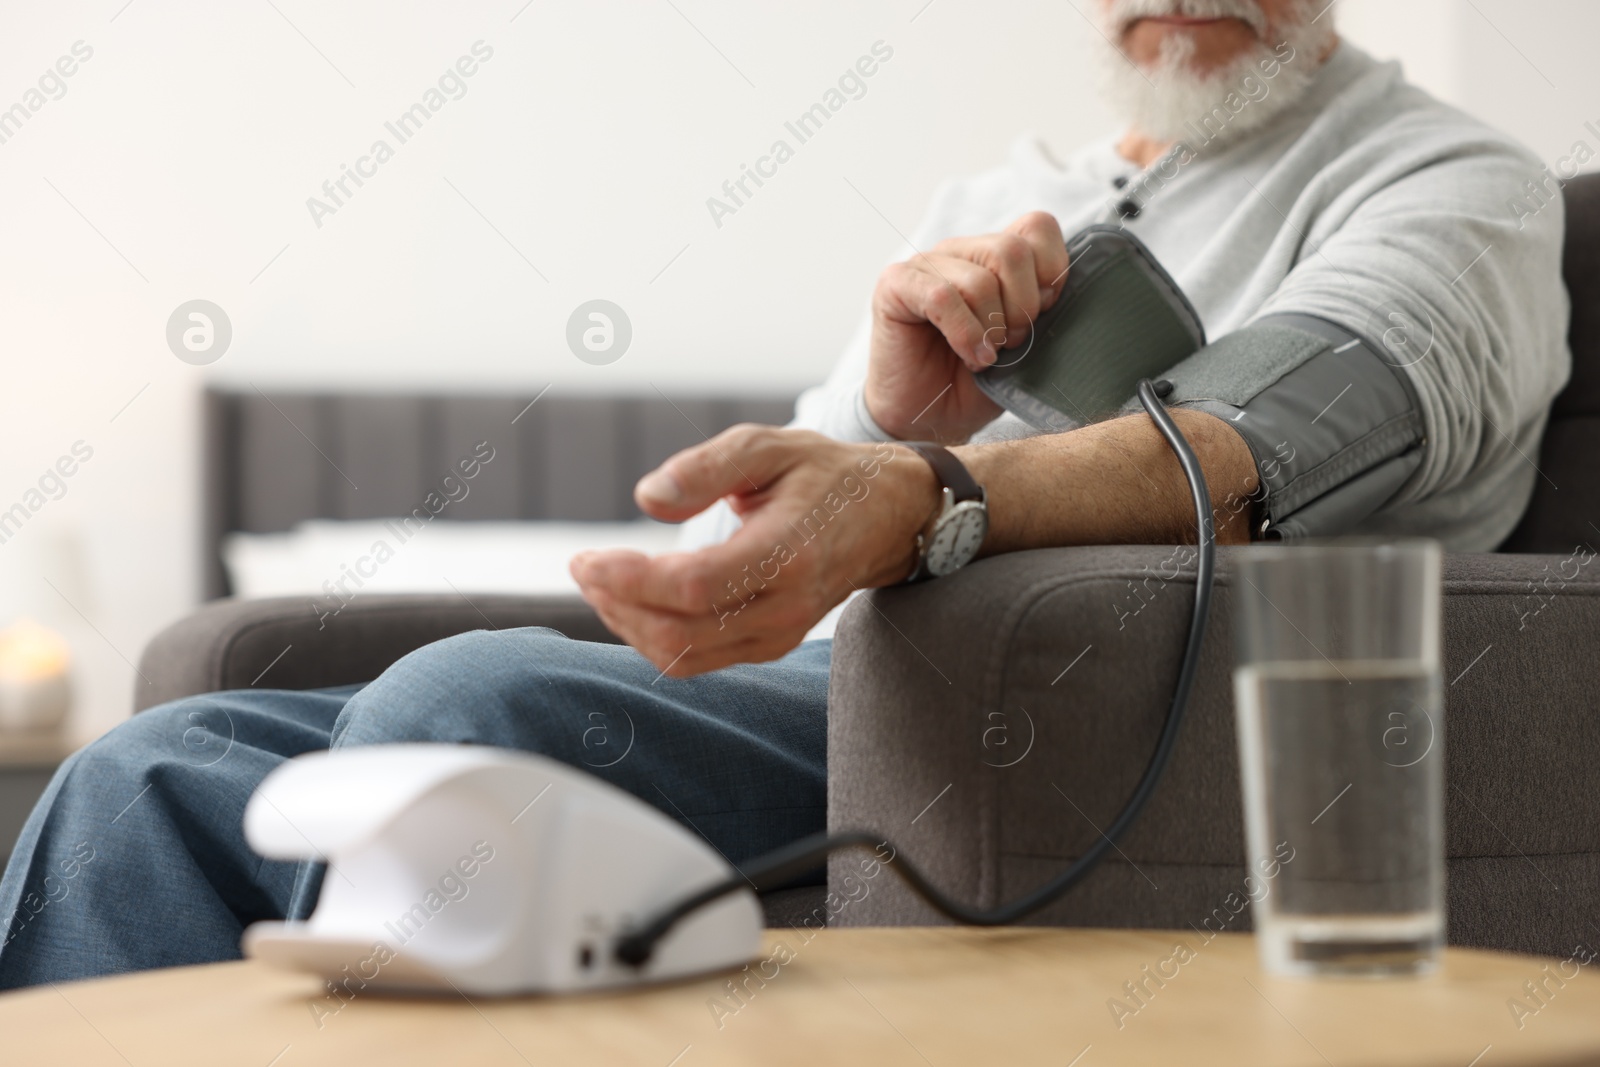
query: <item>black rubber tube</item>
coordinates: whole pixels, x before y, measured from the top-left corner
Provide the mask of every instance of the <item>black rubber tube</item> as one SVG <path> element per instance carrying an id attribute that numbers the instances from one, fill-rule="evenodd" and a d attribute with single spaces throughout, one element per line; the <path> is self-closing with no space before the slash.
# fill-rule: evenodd
<path id="1" fill-rule="evenodd" d="M 1098 839 L 1062 873 L 1020 898 L 989 911 L 978 910 L 946 896 L 896 850 L 894 859 L 888 862 L 917 894 L 942 915 L 965 925 L 990 926 L 1011 924 L 1058 900 L 1092 870 L 1132 825 L 1159 783 L 1174 748 L 1186 712 L 1208 620 L 1215 568 L 1214 526 L 1210 495 L 1199 460 L 1161 400 L 1172 391 L 1169 383 L 1139 382 L 1136 395 L 1177 457 L 1191 491 L 1197 517 L 1198 558 L 1191 626 L 1162 734 L 1135 789 L 1116 818 Z M 833 851 L 862 847 L 873 848 L 890 843 L 867 831 L 847 831 L 835 834 L 816 834 L 756 858 L 740 872 L 681 900 L 618 939 L 613 953 L 620 962 L 639 968 L 649 960 L 657 943 L 683 918 L 718 899 L 748 886 L 759 892 L 779 888 L 816 866 Z"/>

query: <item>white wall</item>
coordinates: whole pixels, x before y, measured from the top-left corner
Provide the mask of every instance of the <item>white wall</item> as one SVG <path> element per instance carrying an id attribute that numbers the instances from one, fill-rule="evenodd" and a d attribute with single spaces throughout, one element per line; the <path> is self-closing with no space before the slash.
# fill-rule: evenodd
<path id="1" fill-rule="evenodd" d="M 1600 67 L 1594 60 L 1592 42 L 1600 24 L 1600 4 L 1587 0 L 1342 0 L 1336 10 L 1343 32 L 1378 55 L 1402 60 L 1410 77 L 1425 88 L 1499 128 L 1511 131 L 1551 164 L 1568 154 L 1577 140 L 1587 140 L 1593 149 L 1600 149 L 1600 140 L 1583 128 L 1587 121 L 1600 125 Z"/>
<path id="2" fill-rule="evenodd" d="M 0 509 L 15 501 L 77 439 L 91 443 L 95 456 L 0 554 L 0 622 L 25 611 L 69 633 L 79 659 L 79 730 L 93 734 L 124 715 L 139 648 L 196 599 L 197 392 L 207 379 L 268 387 L 650 389 L 793 390 L 824 375 L 863 307 L 876 272 L 909 232 L 939 179 L 995 165 L 1019 130 L 1035 129 L 1060 153 L 1112 128 L 1094 95 L 1087 0 L 988 5 L 965 0 L 818 0 L 783 7 L 712 0 L 431 4 L 152 0 L 33 4 L 7 0 L 0 42 L 0 109 L 11 104 L 80 39 L 94 54 L 0 151 L 0 353 Z M 1406 61 L 1426 87 L 1521 135 L 1551 160 L 1579 136 L 1600 77 L 1583 48 L 1600 27 L 1600 6 L 1567 0 L 1343 0 L 1339 13 L 1354 40 Z M 880 39 L 895 52 L 851 102 L 734 216 L 715 227 L 704 203 Z M 574 359 L 563 342 L 568 313 L 594 296 L 619 302 L 634 322 L 634 345 L 620 362 L 597 368 Z M 233 347 L 209 369 L 182 364 L 165 347 L 165 321 L 179 303 L 199 296 L 220 303 L 234 322 Z M 466 87 L 403 146 L 383 129 L 479 39 L 494 50 Z M 382 136 L 396 155 L 318 229 L 305 201 Z"/>

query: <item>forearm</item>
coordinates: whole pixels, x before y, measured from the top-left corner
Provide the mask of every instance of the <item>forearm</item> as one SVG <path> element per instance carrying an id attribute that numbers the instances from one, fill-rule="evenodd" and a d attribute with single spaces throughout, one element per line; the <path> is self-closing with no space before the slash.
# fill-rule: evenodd
<path id="1" fill-rule="evenodd" d="M 1096 423 L 1071 432 L 952 449 L 987 491 L 990 527 L 982 555 L 1065 545 L 1135 543 L 1159 544 L 1192 543 L 1197 539 L 1193 499 L 1176 457 L 1149 417 L 1141 414 Z M 1249 540 L 1258 475 L 1248 445 L 1225 422 L 1205 413 L 1175 407 L 1170 413 L 1198 455 L 1212 498 L 1217 543 L 1242 544 Z"/>
<path id="2" fill-rule="evenodd" d="M 683 677 L 731 665 L 775 659 L 796 646 L 824 613 L 856 589 L 899 583 L 914 569 L 918 531 L 939 502 L 941 487 L 932 467 L 902 445 L 843 444 L 809 431 L 741 425 L 674 456 L 639 482 L 634 496 L 645 513 L 664 521 L 681 521 L 730 496 L 744 523 L 726 542 L 695 551 L 650 557 L 622 548 L 579 553 L 570 564 L 573 577 L 606 624 L 670 676 Z M 954 450 L 987 491 L 991 518 L 986 554 L 1072 544 L 1193 542 L 1196 530 L 1190 493 L 1174 456 L 1147 416 L 1137 415 L 1062 434 Z M 1195 448 L 1212 494 L 1218 541 L 1247 541 L 1255 472 L 1249 447 L 1227 424 L 1210 415 L 1176 408 L 1171 414 Z"/>

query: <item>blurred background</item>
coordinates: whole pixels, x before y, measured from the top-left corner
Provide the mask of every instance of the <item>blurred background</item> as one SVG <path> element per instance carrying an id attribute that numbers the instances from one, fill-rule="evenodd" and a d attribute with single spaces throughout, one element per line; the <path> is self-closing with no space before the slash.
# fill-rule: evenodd
<path id="1" fill-rule="evenodd" d="M 743 4 L 720 0 L 508 0 L 492 3 L 123 0 L 7 3 L 0 41 L 0 109 L 24 105 L 0 140 L 0 511 L 21 502 L 77 446 L 74 472 L 0 544 L 0 627 L 26 617 L 63 636 L 72 665 L 71 737 L 85 741 L 128 715 L 140 648 L 205 596 L 202 398 L 208 387 L 251 395 L 306 392 L 789 396 L 825 376 L 863 313 L 877 271 L 900 254 L 938 182 L 998 165 L 1017 136 L 1031 131 L 1059 154 L 1115 129 L 1097 99 L 1089 0 L 811 0 L 804 4 Z M 1573 0 L 1342 0 L 1336 7 L 1342 33 L 1444 99 L 1513 133 L 1552 164 L 1600 123 L 1600 5 Z M 878 41 L 892 50 L 865 87 L 733 214 L 715 220 L 705 203 L 750 164 Z M 633 335 L 623 357 L 600 365 L 576 358 L 566 339 L 573 310 L 599 298 L 625 309 Z M 168 344 L 168 318 L 197 298 L 221 307 L 232 329 L 226 352 L 205 366 L 179 360 Z M 387 129 L 464 57 L 473 71 L 403 143 Z M 395 151 L 336 202 L 325 191 L 381 137 Z M 34 661 L 57 654 L 34 642 Z"/>

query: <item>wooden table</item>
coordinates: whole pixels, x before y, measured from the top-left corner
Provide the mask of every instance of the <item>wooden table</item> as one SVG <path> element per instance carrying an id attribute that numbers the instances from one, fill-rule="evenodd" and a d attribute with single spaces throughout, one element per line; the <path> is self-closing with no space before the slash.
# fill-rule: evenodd
<path id="1" fill-rule="evenodd" d="M 737 1064 L 1076 1065 L 1415 1065 L 1600 1064 L 1600 980 L 1589 965 L 1560 985 L 1561 961 L 1452 949 L 1440 973 L 1428 979 L 1304 981 L 1263 977 L 1248 935 L 1222 935 L 1207 943 L 1193 931 L 1178 933 L 1092 930 L 903 928 L 822 931 L 807 941 L 796 931 L 767 931 L 765 985 L 751 977 L 740 1001 L 728 995 L 727 975 L 633 993 L 558 999 L 399 999 L 359 996 L 339 1009 L 315 981 L 248 962 L 184 968 L 0 995 L 0 1057 L 6 1064 L 299 1066 L 312 1064 L 453 1065 L 637 1064 L 655 1067 Z M 1124 982 L 1142 983 L 1150 993 L 1131 998 Z M 1541 1005 L 1523 986 L 1545 982 Z M 1519 1000 L 1528 1010 L 1519 1017 L 1508 1005 Z"/>

